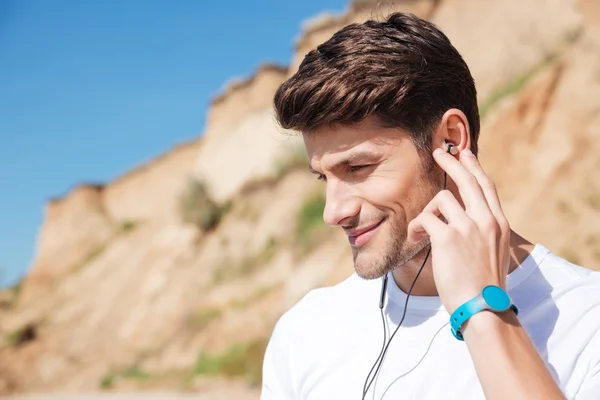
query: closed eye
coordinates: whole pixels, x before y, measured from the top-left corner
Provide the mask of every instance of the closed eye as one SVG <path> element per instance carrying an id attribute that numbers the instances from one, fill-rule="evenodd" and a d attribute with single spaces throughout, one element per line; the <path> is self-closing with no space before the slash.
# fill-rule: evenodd
<path id="1" fill-rule="evenodd" d="M 359 165 L 349 166 L 347 171 L 349 172 L 347 173 L 354 173 L 366 170 L 375 166 L 377 164 L 367 164 L 363 165 Z M 320 174 L 315 171 L 311 169 L 311 173 L 312 172 L 317 175 L 317 179 L 323 181 L 327 181 L 326 177 L 324 174 Z"/>
<path id="2" fill-rule="evenodd" d="M 359 165 L 355 166 L 351 166 L 350 169 L 351 172 L 355 172 L 359 171 L 363 169 L 365 169 L 371 166 L 372 165 Z"/>

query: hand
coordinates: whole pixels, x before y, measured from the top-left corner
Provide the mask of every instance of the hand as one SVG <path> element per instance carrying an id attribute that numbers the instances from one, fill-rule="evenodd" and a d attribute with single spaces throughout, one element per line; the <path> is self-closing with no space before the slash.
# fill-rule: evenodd
<path id="1" fill-rule="evenodd" d="M 476 157 L 467 149 L 458 154 L 460 161 L 441 149 L 436 149 L 433 154 L 435 160 L 456 184 L 465 207 L 464 209 L 454 195 L 448 190 L 444 190 L 437 194 L 425 208 L 408 226 L 408 240 L 417 242 L 428 236 L 430 237 L 434 280 L 440 297 L 446 309 L 450 314 L 466 301 L 479 294 L 486 285 L 496 285 L 505 289 L 506 277 L 508 273 L 510 226 L 503 213 L 494 184 L 482 169 Z M 442 215 L 447 223 L 441 220 Z"/>

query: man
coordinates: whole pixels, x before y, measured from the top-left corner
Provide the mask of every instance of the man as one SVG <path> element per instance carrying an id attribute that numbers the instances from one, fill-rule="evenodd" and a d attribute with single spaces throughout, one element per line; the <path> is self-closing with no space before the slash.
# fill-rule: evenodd
<path id="1" fill-rule="evenodd" d="M 565 261 L 539 244 L 534 245 L 510 229 L 493 184 L 476 159 L 479 122 L 475 85 L 467 66 L 445 35 L 432 25 L 412 15 L 396 13 L 381 23 L 373 21 L 347 26 L 315 50 L 307 54 L 297 73 L 281 86 L 274 97 L 279 124 L 302 133 L 312 171 L 324 182 L 326 193 L 325 222 L 346 232 L 353 254 L 356 274 L 334 287 L 313 290 L 278 321 L 265 355 L 261 399 L 503 399 L 600 399 L 600 274 Z"/>

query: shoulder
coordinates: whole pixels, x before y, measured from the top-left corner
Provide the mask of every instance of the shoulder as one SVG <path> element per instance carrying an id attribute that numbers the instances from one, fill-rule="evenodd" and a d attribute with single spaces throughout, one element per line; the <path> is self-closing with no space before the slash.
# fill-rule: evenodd
<path id="1" fill-rule="evenodd" d="M 575 292 L 579 291 L 583 292 L 600 302 L 600 272 L 580 265 L 570 261 L 552 252 L 543 246 L 538 244 L 539 252 L 539 258 L 538 267 L 542 276 L 548 283 L 555 295 L 563 294 L 569 292 Z M 585 296 L 590 300 L 589 296 Z"/>
<path id="2" fill-rule="evenodd" d="M 301 359 L 305 359 L 307 355 L 318 350 L 319 346 L 315 344 L 328 340 L 330 336 L 336 336 L 348 321 L 354 320 L 352 316 L 361 313 L 366 306 L 374 310 L 373 304 L 378 302 L 377 294 L 380 280 L 366 281 L 354 274 L 335 286 L 313 289 L 306 294 L 277 320 L 267 347 L 265 363 L 276 364 L 280 366 L 288 366 Z"/>
<path id="3" fill-rule="evenodd" d="M 559 337 L 561 332 L 571 332 L 575 329 L 587 335 L 586 343 L 593 335 L 600 335 L 600 272 L 578 265 L 559 256 L 543 246 L 538 244 L 530 255 L 515 273 L 512 279 L 515 284 L 511 291 L 511 296 L 522 314 L 522 321 L 533 330 L 545 329 L 544 342 L 552 331 Z"/>
<path id="4" fill-rule="evenodd" d="M 532 252 L 516 271 L 508 278 L 513 280 L 516 294 L 527 298 L 533 301 L 551 297 L 556 298 L 566 295 L 572 299 L 574 292 L 585 296 L 590 301 L 589 294 L 600 303 L 600 272 L 582 266 L 569 261 L 552 252 L 541 244 L 537 244 Z"/>
<path id="5" fill-rule="evenodd" d="M 334 286 L 313 289 L 306 294 L 280 317 L 276 324 L 273 334 L 273 339 L 284 342 L 293 343 L 294 348 L 303 348 L 305 343 L 309 347 L 312 340 L 325 340 L 331 335 L 335 336 L 340 329 L 349 324 L 358 323 L 372 313 L 377 316 L 378 305 L 381 286 L 381 279 L 365 280 L 353 273 L 351 276 Z"/>
<path id="6" fill-rule="evenodd" d="M 600 338 L 600 272 L 579 265 L 569 261 L 552 252 L 543 246 L 538 244 L 521 271 L 526 276 L 521 283 L 514 288 L 514 299 L 516 303 L 522 305 L 523 321 L 535 331 L 547 330 L 545 337 L 553 333 L 556 338 L 564 338 L 577 336 L 577 341 L 595 346 Z"/>
<path id="7" fill-rule="evenodd" d="M 263 365 L 263 393 L 267 393 L 264 398 L 294 398 L 305 375 L 332 345 L 339 342 L 348 323 L 356 323 L 358 318 L 350 318 L 354 315 L 363 313 L 367 306 L 371 309 L 375 309 L 378 302 L 378 293 L 381 280 L 366 281 L 354 274 L 335 286 L 312 289 L 278 319 L 266 349 Z"/>
<path id="8" fill-rule="evenodd" d="M 317 322 L 326 323 L 331 323 L 338 319 L 343 318 L 349 313 L 354 313 L 367 305 L 373 306 L 378 300 L 378 293 L 381 283 L 380 279 L 372 280 L 364 280 L 354 273 L 343 281 L 333 286 L 318 288 L 311 290 L 287 311 L 283 315 L 280 319 L 279 324 L 284 325 L 291 325 L 297 328 L 305 324 L 313 325 Z"/>

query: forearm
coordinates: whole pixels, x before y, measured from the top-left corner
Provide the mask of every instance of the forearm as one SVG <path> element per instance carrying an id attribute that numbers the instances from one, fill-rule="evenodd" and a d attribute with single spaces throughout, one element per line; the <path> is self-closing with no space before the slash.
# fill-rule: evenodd
<path id="1" fill-rule="evenodd" d="M 513 400 L 522 399 L 537 399 L 552 400 L 565 398 L 554 381 L 544 362 L 540 357 L 524 329 L 519 322 L 517 316 L 511 311 L 498 314 L 486 311 L 474 315 L 461 329 L 475 366 L 478 377 L 488 400 L 501 399 L 509 399 Z"/>

